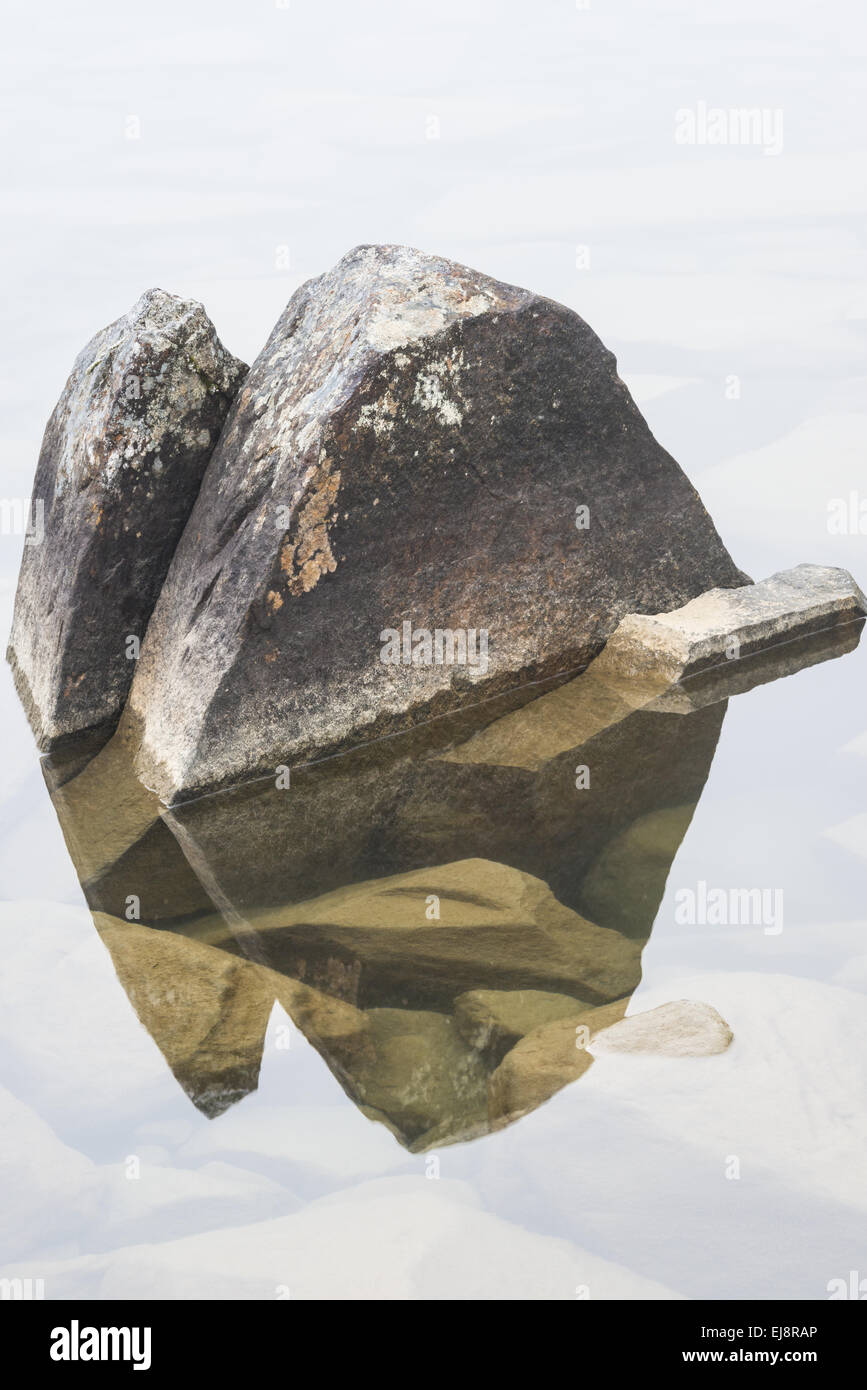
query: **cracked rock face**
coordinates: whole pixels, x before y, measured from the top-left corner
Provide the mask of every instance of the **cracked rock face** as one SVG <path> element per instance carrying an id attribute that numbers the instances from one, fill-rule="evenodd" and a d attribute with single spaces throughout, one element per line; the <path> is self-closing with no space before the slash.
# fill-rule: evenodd
<path id="1" fill-rule="evenodd" d="M 79 355 L 45 432 L 34 484 L 33 518 L 42 522 L 25 544 L 8 654 L 18 690 L 41 750 L 52 750 L 69 736 L 117 722 L 131 682 L 140 642 L 230 405 L 247 369 L 224 349 L 201 305 L 152 289 L 124 316 L 97 334 Z"/>
<path id="2" fill-rule="evenodd" d="M 154 613 L 129 700 L 143 737 L 139 767 L 144 780 L 168 802 L 362 742 L 526 681 L 586 665 L 626 613 L 675 607 L 710 587 L 744 584 L 696 493 L 674 460 L 656 443 L 616 372 L 614 358 L 580 317 L 562 306 L 441 259 L 400 247 L 367 246 L 352 251 L 331 271 L 297 290 L 253 367 L 230 413 Z"/>

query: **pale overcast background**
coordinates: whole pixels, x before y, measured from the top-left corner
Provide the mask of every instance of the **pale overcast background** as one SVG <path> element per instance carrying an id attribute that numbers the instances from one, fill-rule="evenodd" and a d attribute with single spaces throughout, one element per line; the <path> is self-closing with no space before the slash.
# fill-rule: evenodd
<path id="1" fill-rule="evenodd" d="M 865 217 L 867 210 L 867 13 L 862 0 L 639 0 L 352 3 L 347 0 L 206 0 L 15 4 L 3 4 L 2 341 L 0 345 L 2 496 L 29 497 L 42 430 L 80 348 L 151 286 L 202 300 L 229 350 L 252 362 L 294 288 L 362 241 L 409 243 L 558 299 L 581 313 L 609 346 L 655 433 L 696 483 L 737 561 L 757 578 L 802 560 L 844 565 L 867 582 L 867 536 L 829 534 L 828 502 L 867 496 Z M 586 1281 L 598 1296 L 816 1296 L 861 1260 L 864 1015 L 867 925 L 863 921 L 865 727 L 863 651 L 732 702 L 708 787 L 669 882 L 785 883 L 789 916 L 783 936 L 676 934 L 665 905 L 646 956 L 640 1008 L 682 996 L 712 1001 L 733 1024 L 737 1047 L 685 1074 L 662 1068 L 621 1077 L 608 1061 L 505 1134 L 445 1152 L 442 1183 L 420 1182 L 420 1163 L 352 1107 L 312 1051 L 267 1052 L 260 1091 L 214 1123 L 195 1114 L 136 1018 L 93 931 L 36 764 L 32 739 L 3 667 L 0 712 L 6 742 L 0 806 L 0 1106 L 4 1128 L 0 1269 L 47 1278 L 54 1294 L 271 1297 L 276 1283 L 335 1296 L 569 1297 Z M 678 144 L 678 122 L 716 108 L 764 110 L 773 140 L 745 145 Z M 0 536 L 0 621 L 8 632 L 21 537 Z M 126 1153 L 145 1154 L 145 1181 L 124 1181 Z M 724 1157 L 743 1156 L 745 1182 L 722 1182 Z"/>
<path id="2" fill-rule="evenodd" d="M 295 286 L 362 241 L 400 242 L 442 254 L 565 302 L 585 317 L 615 353 L 655 431 L 697 483 L 740 562 L 753 573 L 808 558 L 855 564 L 855 547 L 826 535 L 827 500 L 865 483 L 865 214 L 867 210 L 867 13 L 861 0 L 737 0 L 721 5 L 694 0 L 561 0 L 351 4 L 348 0 L 181 0 L 140 4 L 43 2 L 4 6 L 4 176 L 1 187 L 6 327 L 1 344 L 5 492 L 27 495 L 42 429 L 80 347 L 152 285 L 202 300 L 229 349 L 251 362 Z M 782 122 L 782 149 L 675 143 L 677 111 L 758 108 Z"/>

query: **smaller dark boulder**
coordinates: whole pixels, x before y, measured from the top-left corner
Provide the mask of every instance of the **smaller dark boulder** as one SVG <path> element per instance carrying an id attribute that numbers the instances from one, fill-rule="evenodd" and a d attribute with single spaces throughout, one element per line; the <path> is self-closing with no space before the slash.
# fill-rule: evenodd
<path id="1" fill-rule="evenodd" d="M 98 333 L 79 355 L 45 431 L 34 484 L 31 521 L 20 572 L 8 657 L 18 691 L 41 750 L 52 750 L 73 735 L 116 723 L 134 673 L 138 648 L 227 413 L 248 368 L 224 348 L 202 306 L 155 289 L 144 294 L 131 311 Z"/>

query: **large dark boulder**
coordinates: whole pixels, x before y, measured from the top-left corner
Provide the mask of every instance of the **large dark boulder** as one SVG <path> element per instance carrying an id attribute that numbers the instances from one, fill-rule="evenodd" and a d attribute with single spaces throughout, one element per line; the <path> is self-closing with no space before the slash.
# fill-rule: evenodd
<path id="1" fill-rule="evenodd" d="M 224 349 L 201 305 L 152 289 L 124 316 L 97 334 L 79 355 L 45 432 L 34 484 L 34 515 L 45 527 L 25 546 L 8 654 L 18 690 L 40 748 L 51 751 L 86 730 L 111 729 L 122 710 L 135 668 L 136 640 L 140 642 L 227 413 L 247 368 Z"/>
<path id="2" fill-rule="evenodd" d="M 559 304 L 406 247 L 360 247 L 293 296 L 233 406 L 152 618 L 129 703 L 142 728 L 141 774 L 167 802 L 358 743 L 533 679 L 586 665 L 627 612 L 657 612 L 681 604 L 710 587 L 744 584 L 693 488 L 675 461 L 656 443 L 616 371 L 615 358 L 577 315 Z M 408 623 L 414 660 L 404 665 L 403 626 Z M 461 662 L 460 637 L 466 633 L 470 658 Z"/>

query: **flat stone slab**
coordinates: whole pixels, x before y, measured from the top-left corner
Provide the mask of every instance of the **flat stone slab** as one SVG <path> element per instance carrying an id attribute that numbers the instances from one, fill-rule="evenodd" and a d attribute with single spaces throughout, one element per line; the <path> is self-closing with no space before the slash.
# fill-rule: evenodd
<path id="1" fill-rule="evenodd" d="M 635 678 L 655 677 L 668 684 L 766 649 L 857 620 L 867 615 L 867 598 L 845 569 L 804 564 L 778 573 L 761 582 L 737 588 L 714 588 L 672 611 L 654 615 L 628 614 L 620 623 L 593 667 L 597 674 L 612 673 Z"/>

